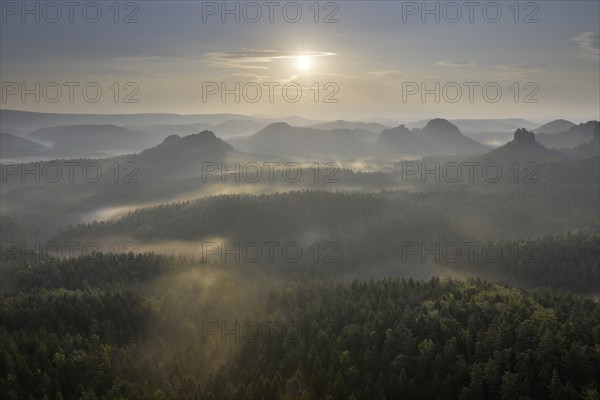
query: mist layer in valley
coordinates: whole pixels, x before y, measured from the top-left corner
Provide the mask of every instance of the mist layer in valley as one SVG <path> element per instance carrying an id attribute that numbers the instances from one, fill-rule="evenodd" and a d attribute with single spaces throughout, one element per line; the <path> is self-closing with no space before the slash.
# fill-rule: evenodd
<path id="1" fill-rule="evenodd" d="M 546 393 L 550 390 L 594 394 L 598 365 L 598 288 L 600 284 L 600 138 L 598 121 L 575 123 L 561 119 L 541 125 L 519 119 L 487 120 L 425 120 L 391 126 L 372 121 L 318 121 L 295 117 L 274 119 L 236 115 L 195 115 L 154 114 L 113 116 L 40 114 L 2 110 L 1 250 L 3 343 L 8 343 L 6 366 L 38 357 L 39 371 L 17 373 L 19 383 L 29 379 L 41 395 L 48 381 L 61 381 L 61 392 L 77 397 L 185 398 L 316 398 L 333 393 L 339 398 L 408 394 L 416 398 L 424 394 L 429 368 L 447 368 L 437 379 L 451 398 L 478 392 L 473 373 L 498 364 L 499 377 L 486 377 L 487 391 L 500 384 L 502 393 Z M 540 371 L 532 381 L 516 383 L 518 373 L 499 361 L 499 353 L 517 359 L 536 353 L 525 369 Z M 23 351 L 49 331 L 57 338 L 32 355 Z M 560 370 L 563 360 L 571 360 L 581 373 Z M 22 393 L 22 387 L 7 383 L 9 393 Z"/>

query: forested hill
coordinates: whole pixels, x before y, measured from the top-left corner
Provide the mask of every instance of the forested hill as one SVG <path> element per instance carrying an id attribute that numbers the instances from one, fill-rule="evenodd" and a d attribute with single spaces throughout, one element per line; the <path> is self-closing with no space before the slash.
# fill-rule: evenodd
<path id="1" fill-rule="evenodd" d="M 338 283 L 307 281 L 272 281 L 267 285 L 262 277 L 244 272 L 192 267 L 193 263 L 158 256 L 120 257 L 106 256 L 92 269 L 80 260 L 63 261 L 57 267 L 27 263 L 5 275 L 19 275 L 19 292 L 1 294 L 2 346 L 0 366 L 6 373 L 1 377 L 2 399 L 51 398 L 116 399 L 371 399 L 597 399 L 600 385 L 600 305 L 587 297 L 549 290 L 530 292 L 477 280 L 455 281 L 420 281 L 392 279 Z M 40 269 L 42 279 L 52 279 L 60 269 L 74 280 L 58 277 L 49 285 L 32 278 L 30 273 Z M 103 268 L 110 265 L 123 273 L 114 275 Z"/>
<path id="2" fill-rule="evenodd" d="M 290 398 L 361 399 L 556 399 L 597 398 L 600 379 L 600 306 L 592 301 L 553 292 L 526 293 L 515 289 L 470 280 L 462 283 L 433 279 L 428 282 L 389 280 L 330 285 L 320 283 L 304 284 L 279 290 L 271 295 L 267 304 L 268 315 L 275 315 L 298 326 L 299 338 L 291 334 L 244 347 L 240 355 L 221 368 L 206 386 L 219 398 L 268 398 L 282 392 Z"/>
<path id="3" fill-rule="evenodd" d="M 308 232 L 315 231 L 331 241 L 338 235 L 352 235 L 360 237 L 370 232 L 389 236 L 390 232 L 409 233 L 414 240 L 420 240 L 419 232 L 441 239 L 522 239 L 532 236 L 568 231 L 598 219 L 598 203 L 588 197 L 598 194 L 596 188 L 573 187 L 566 185 L 561 196 L 557 196 L 542 185 L 532 184 L 501 193 L 484 193 L 449 187 L 444 191 L 437 190 L 427 193 L 411 193 L 400 191 L 373 193 L 348 193 L 306 190 L 264 195 L 220 195 L 192 201 L 180 202 L 134 210 L 118 220 L 78 225 L 67 230 L 58 237 L 63 240 L 77 238 L 96 238 L 106 235 L 120 234 L 141 241 L 157 241 L 170 239 L 193 240 L 212 235 L 230 236 L 234 239 L 276 239 L 278 235 L 286 235 L 285 239 L 296 239 Z"/>

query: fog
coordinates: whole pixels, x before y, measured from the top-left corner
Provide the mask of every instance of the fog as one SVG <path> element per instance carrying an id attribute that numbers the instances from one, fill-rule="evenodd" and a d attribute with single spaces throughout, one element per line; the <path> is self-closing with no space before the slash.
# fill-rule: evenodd
<path id="1" fill-rule="evenodd" d="M 252 134 L 226 141 L 211 131 L 171 136 L 136 153 L 126 149 L 117 157 L 47 159 L 43 162 L 2 159 L 1 214 L 3 293 L 7 298 L 50 296 L 48 316 L 69 299 L 89 296 L 74 303 L 88 311 L 74 323 L 70 313 L 42 322 L 67 338 L 76 333 L 113 347 L 88 361 L 94 368 L 75 368 L 93 376 L 98 370 L 109 371 L 131 382 L 155 382 L 135 390 L 158 398 L 216 391 L 236 399 L 235 381 L 260 379 L 240 372 L 277 355 L 278 361 L 268 360 L 274 375 L 267 387 L 299 395 L 298 387 L 309 388 L 298 371 L 310 371 L 285 361 L 296 357 L 309 342 L 312 350 L 341 347 L 333 362 L 351 366 L 346 348 L 361 348 L 396 329 L 402 337 L 429 332 L 417 326 L 422 318 L 445 314 L 451 307 L 422 312 L 414 322 L 396 318 L 392 325 L 371 327 L 360 343 L 353 320 L 371 315 L 369 305 L 344 316 L 336 310 L 358 302 L 376 303 L 373 293 L 332 305 L 326 297 L 317 305 L 303 306 L 329 290 L 356 293 L 362 285 L 404 285 L 408 288 L 460 284 L 466 293 L 491 282 L 499 293 L 575 293 L 597 301 L 599 284 L 600 154 L 598 122 L 547 124 L 543 126 L 565 126 L 569 130 L 550 134 L 517 129 L 506 144 L 492 131 L 485 141 L 480 134 L 467 135 L 449 121 L 437 119 L 412 127 L 383 127 L 379 134 L 336 121 L 309 128 L 274 122 Z M 36 336 L 41 317 L 33 317 L 24 329 Z M 538 138 L 554 143 L 568 142 L 569 147 L 551 148 L 539 143 Z M 413 309 L 437 307 L 439 300 L 415 305 Z M 335 318 L 307 317 L 311 313 L 333 313 Z M 64 360 L 83 360 L 81 353 L 74 352 Z M 9 320 L 18 319 L 5 307 Z M 406 354 L 421 354 L 407 347 Z M 111 315 L 101 311 L 113 307 Z"/>

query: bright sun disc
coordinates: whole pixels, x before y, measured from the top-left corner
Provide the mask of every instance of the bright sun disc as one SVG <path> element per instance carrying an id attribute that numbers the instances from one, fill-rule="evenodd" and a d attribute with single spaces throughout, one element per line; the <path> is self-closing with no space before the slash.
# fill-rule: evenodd
<path id="1" fill-rule="evenodd" d="M 303 70 L 306 71 L 310 68 L 311 64 L 311 60 L 310 57 L 306 56 L 300 56 L 299 58 L 298 56 L 297 62 L 298 66 Z"/>

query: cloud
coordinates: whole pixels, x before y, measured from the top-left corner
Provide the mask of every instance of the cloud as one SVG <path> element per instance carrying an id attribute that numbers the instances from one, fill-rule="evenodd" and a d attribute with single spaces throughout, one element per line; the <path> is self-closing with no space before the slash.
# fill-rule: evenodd
<path id="1" fill-rule="evenodd" d="M 501 80 L 521 80 L 532 79 L 531 75 L 540 74 L 544 71 L 542 70 L 548 67 L 548 66 L 544 64 L 532 63 L 520 63 L 514 64 L 497 65 L 493 67 L 499 71 L 494 78 Z"/>
<path id="2" fill-rule="evenodd" d="M 267 75 L 261 75 L 249 73 L 241 72 L 236 72 L 229 74 L 225 75 L 218 78 L 217 79 L 222 81 L 226 80 L 230 80 L 234 78 L 243 78 L 255 81 L 263 81 L 269 78 L 268 77 Z"/>
<path id="3" fill-rule="evenodd" d="M 498 68 L 511 71 L 538 71 L 542 69 L 547 68 L 547 65 L 542 64 L 528 63 L 524 63 L 520 64 L 515 64 L 499 65 L 495 67 Z"/>
<path id="4" fill-rule="evenodd" d="M 159 56 L 158 56 L 136 55 L 138 56 L 129 56 L 118 58 L 115 60 L 118 62 L 127 62 L 144 61 L 157 60 L 163 58 Z"/>
<path id="5" fill-rule="evenodd" d="M 472 62 L 473 61 L 455 60 L 443 60 L 445 61 L 440 61 L 436 63 L 438 66 L 447 67 L 457 68 L 464 67 L 471 67 L 476 66 L 476 63 Z"/>
<path id="6" fill-rule="evenodd" d="M 366 73 L 376 78 L 401 78 L 405 75 L 402 71 L 398 70 L 381 70 L 377 71 L 372 71 Z"/>
<path id="7" fill-rule="evenodd" d="M 585 32 L 571 39 L 573 41 L 579 44 L 581 52 L 578 57 L 594 60 L 600 60 L 600 32 Z"/>
<path id="8" fill-rule="evenodd" d="M 333 56 L 337 54 L 332 52 L 296 52 L 271 50 L 243 49 L 241 51 L 233 52 L 210 52 L 203 54 L 207 58 L 206 62 L 211 66 L 229 68 L 254 69 L 270 69 L 265 65 L 274 61 L 288 59 L 294 59 L 301 56 L 314 57 L 318 57 Z"/>
<path id="9" fill-rule="evenodd" d="M 543 69 L 547 68 L 548 66 L 544 64 L 530 63 L 522 63 L 518 64 L 514 64 L 498 65 L 494 67 L 502 71 L 497 75 L 497 79 L 504 80 L 516 80 L 531 79 L 531 75 L 536 74 L 541 74 Z"/>

